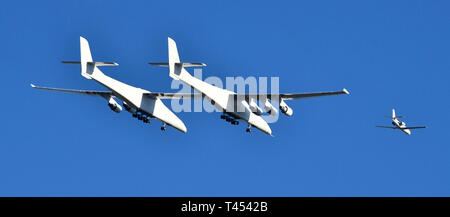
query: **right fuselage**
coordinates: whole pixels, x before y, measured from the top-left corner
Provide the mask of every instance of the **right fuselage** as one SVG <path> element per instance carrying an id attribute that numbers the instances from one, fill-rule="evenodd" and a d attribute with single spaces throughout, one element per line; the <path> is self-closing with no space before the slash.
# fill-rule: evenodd
<path id="1" fill-rule="evenodd" d="M 221 111 L 237 119 L 240 119 L 246 122 L 250 125 L 255 127 L 265 133 L 271 135 L 272 133 L 271 129 L 267 122 L 260 116 L 253 113 L 250 108 L 249 105 L 245 99 L 237 99 L 236 93 L 231 91 L 214 86 L 197 78 L 192 76 L 183 68 L 181 68 L 181 72 L 178 78 L 184 83 L 190 86 L 200 93 L 204 94 L 206 98 L 210 99 L 211 104 Z"/>

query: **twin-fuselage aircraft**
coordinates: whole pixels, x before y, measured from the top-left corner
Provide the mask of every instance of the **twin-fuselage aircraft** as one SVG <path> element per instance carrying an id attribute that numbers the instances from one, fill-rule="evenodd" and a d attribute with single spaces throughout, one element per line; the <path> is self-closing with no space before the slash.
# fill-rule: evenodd
<path id="1" fill-rule="evenodd" d="M 239 120 L 249 123 L 246 132 L 250 132 L 252 126 L 271 136 L 272 131 L 269 125 L 261 116 L 263 110 L 257 105 L 257 101 L 261 102 L 264 106 L 264 110 L 271 115 L 277 114 L 278 110 L 273 104 L 277 103 L 281 112 L 289 117 L 293 114 L 293 110 L 284 101 L 303 98 L 345 94 L 350 94 L 346 89 L 339 91 L 307 93 L 281 94 L 241 94 L 214 86 L 195 77 L 188 73 L 185 68 L 190 67 L 206 66 L 202 63 L 186 63 L 180 61 L 176 44 L 174 40 L 168 37 L 168 47 L 169 59 L 168 63 L 149 63 L 152 65 L 161 66 L 165 66 L 169 68 L 169 76 L 174 79 L 179 80 L 199 92 L 198 94 L 170 93 L 153 93 L 149 91 L 129 85 L 105 75 L 98 67 L 103 66 L 116 66 L 119 64 L 112 62 L 97 62 L 93 61 L 88 41 L 84 38 L 80 36 L 80 45 L 81 61 L 63 61 L 63 63 L 70 64 L 77 64 L 81 65 L 81 75 L 87 79 L 91 79 L 106 87 L 110 91 L 80 90 L 40 87 L 30 84 L 33 88 L 63 92 L 83 94 L 102 97 L 108 101 L 108 105 L 113 111 L 118 113 L 122 111 L 122 108 L 116 100 L 121 100 L 123 107 L 135 117 L 148 124 L 153 117 L 162 121 L 162 125 L 161 130 L 166 130 L 166 124 L 171 126 L 183 132 L 187 132 L 186 126 L 169 108 L 165 106 L 161 99 L 200 98 L 206 97 L 218 110 L 224 112 L 220 117 L 235 125 L 239 124 Z"/>

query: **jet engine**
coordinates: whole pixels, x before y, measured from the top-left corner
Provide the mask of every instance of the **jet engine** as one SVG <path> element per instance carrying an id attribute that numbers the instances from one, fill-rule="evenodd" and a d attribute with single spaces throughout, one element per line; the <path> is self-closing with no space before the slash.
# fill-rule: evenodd
<path id="1" fill-rule="evenodd" d="M 261 115 L 263 111 L 262 110 L 257 104 L 254 99 L 250 99 L 249 106 L 250 110 L 255 114 L 257 115 Z"/>
<path id="2" fill-rule="evenodd" d="M 117 113 L 120 113 L 122 111 L 122 107 L 111 97 L 109 100 L 108 105 L 110 108 L 112 110 Z"/>
<path id="3" fill-rule="evenodd" d="M 129 105 L 124 101 L 123 100 L 123 105 L 125 109 L 129 112 L 133 114 L 137 112 L 137 108 L 136 108 L 133 106 Z"/>
<path id="4" fill-rule="evenodd" d="M 280 105 L 281 106 L 279 106 L 282 113 L 288 116 L 292 116 L 293 112 L 293 110 L 282 100 L 281 99 Z"/>
<path id="5" fill-rule="evenodd" d="M 264 108 L 267 113 L 271 115 L 275 115 L 279 112 L 278 111 L 267 99 L 264 104 Z"/>

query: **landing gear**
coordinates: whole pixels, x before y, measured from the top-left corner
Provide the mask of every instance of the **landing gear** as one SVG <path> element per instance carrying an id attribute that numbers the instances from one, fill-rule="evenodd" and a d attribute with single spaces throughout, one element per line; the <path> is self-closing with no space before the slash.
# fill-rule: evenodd
<path id="1" fill-rule="evenodd" d="M 248 125 L 247 130 L 246 128 L 246 132 L 250 133 L 251 131 L 251 125 Z"/>
<path id="2" fill-rule="evenodd" d="M 137 116 L 137 113 L 133 113 L 132 116 L 133 118 L 137 118 L 138 114 Z"/>
<path id="3" fill-rule="evenodd" d="M 229 116 L 225 113 L 221 115 L 220 118 L 225 120 L 225 121 L 229 122 L 233 125 L 237 125 L 239 124 L 239 120 L 238 122 L 234 117 Z"/>
<path id="4" fill-rule="evenodd" d="M 143 119 L 143 122 L 146 123 L 150 123 L 151 121 L 152 120 L 148 117 L 147 117 Z"/>
<path id="5" fill-rule="evenodd" d="M 163 122 L 163 126 L 161 126 L 161 130 L 164 131 L 166 130 L 166 123 Z"/>

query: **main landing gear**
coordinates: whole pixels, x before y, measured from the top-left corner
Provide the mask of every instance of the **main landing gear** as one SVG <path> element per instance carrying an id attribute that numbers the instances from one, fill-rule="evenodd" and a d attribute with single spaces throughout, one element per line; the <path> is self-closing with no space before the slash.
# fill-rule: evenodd
<path id="1" fill-rule="evenodd" d="M 164 131 L 166 130 L 166 124 L 164 121 L 162 127 L 161 125 L 161 130 Z"/>
<path id="2" fill-rule="evenodd" d="M 223 114 L 219 117 L 222 119 L 225 119 L 226 121 L 231 123 L 233 125 L 238 125 L 239 123 L 239 121 L 238 121 L 232 117 L 225 114 Z"/>
<path id="3" fill-rule="evenodd" d="M 132 116 L 134 118 L 138 118 L 136 119 L 141 120 L 145 123 L 149 123 L 151 122 L 151 118 L 150 116 L 146 116 L 146 115 L 139 112 L 135 112 L 137 113 L 133 113 Z"/>
<path id="4" fill-rule="evenodd" d="M 251 126 L 253 126 L 249 124 L 246 130 L 246 132 L 250 133 L 251 131 Z"/>

